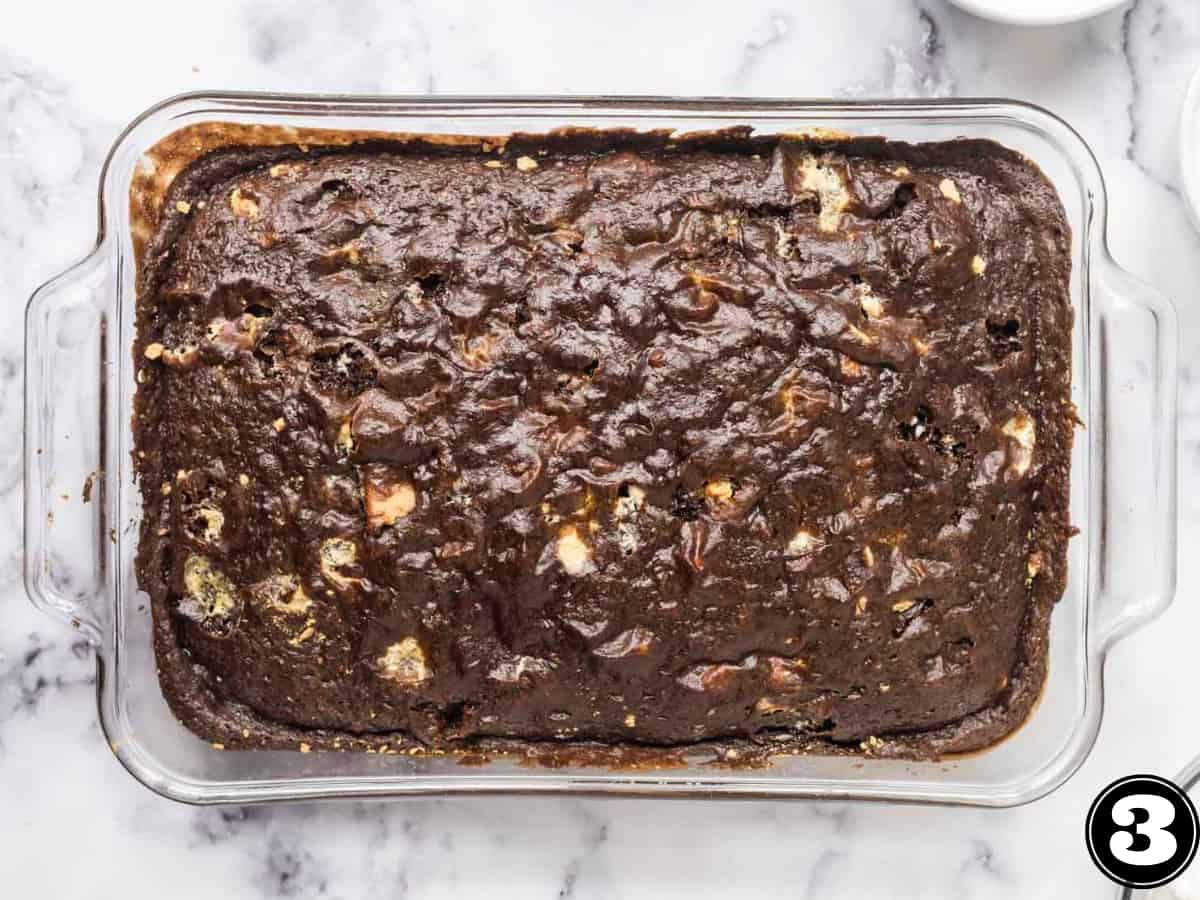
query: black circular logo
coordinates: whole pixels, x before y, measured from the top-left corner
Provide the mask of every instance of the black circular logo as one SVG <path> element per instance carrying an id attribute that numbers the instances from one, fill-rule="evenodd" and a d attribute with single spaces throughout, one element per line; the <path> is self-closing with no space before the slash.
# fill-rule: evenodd
<path id="1" fill-rule="evenodd" d="M 1186 869 L 1196 854 L 1200 828 L 1195 807 L 1186 794 L 1174 784 L 1157 776 L 1141 774 L 1126 777 L 1109 784 L 1094 801 L 1088 813 L 1085 829 L 1087 847 L 1094 863 L 1111 880 L 1127 887 L 1152 888 L 1171 882 Z"/>

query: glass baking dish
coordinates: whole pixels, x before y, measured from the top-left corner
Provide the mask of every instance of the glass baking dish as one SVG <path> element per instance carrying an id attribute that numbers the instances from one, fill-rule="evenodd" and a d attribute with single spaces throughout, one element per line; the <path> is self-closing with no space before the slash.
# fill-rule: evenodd
<path id="1" fill-rule="evenodd" d="M 27 308 L 24 578 L 34 604 L 74 625 L 97 649 L 99 718 L 115 755 L 136 778 L 164 796 L 197 803 L 486 792 L 857 798 L 1000 806 L 1029 802 L 1062 784 L 1086 757 L 1098 732 L 1103 704 L 1102 671 L 1106 651 L 1116 639 L 1162 612 L 1174 594 L 1176 550 L 1176 324 L 1171 303 L 1118 268 L 1106 248 L 1106 191 L 1090 148 L 1068 124 L 1040 108 L 1005 100 L 879 102 L 648 98 L 414 98 L 193 94 L 164 101 L 137 118 L 112 146 L 100 177 L 98 242 L 83 260 L 34 292 Z M 572 126 L 695 131 L 747 124 L 760 133 L 831 130 L 919 142 L 967 136 L 994 139 L 1031 157 L 1058 188 L 1073 230 L 1073 396 L 1081 421 L 1072 456 L 1071 505 L 1078 536 L 1070 542 L 1068 587 L 1052 619 L 1049 673 L 1041 701 L 1018 731 L 987 751 L 930 763 L 813 755 L 782 758 L 766 769 L 732 769 L 701 765 L 650 771 L 531 767 L 509 758 L 466 767 L 453 757 L 271 751 L 221 752 L 178 725 L 158 690 L 146 597 L 138 591 L 133 572 L 140 502 L 130 463 L 135 292 L 129 190 L 143 156 L 156 143 L 185 127 L 213 121 L 251 126 L 230 131 L 300 141 L 292 128 L 485 136 Z"/>

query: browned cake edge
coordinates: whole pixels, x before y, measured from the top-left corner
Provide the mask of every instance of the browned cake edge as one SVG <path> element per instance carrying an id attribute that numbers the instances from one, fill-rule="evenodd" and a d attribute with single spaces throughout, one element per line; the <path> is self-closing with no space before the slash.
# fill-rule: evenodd
<path id="1" fill-rule="evenodd" d="M 1042 560 L 1021 634 L 1021 657 L 1001 702 L 942 728 L 881 736 L 859 744 L 836 743 L 818 736 L 800 736 L 785 742 L 760 743 L 748 738 L 713 740 L 671 747 L 577 742 L 540 742 L 486 739 L 452 752 L 426 746 L 407 732 L 355 735 L 325 729 L 305 729 L 263 719 L 246 707 L 218 696 L 209 689 L 177 642 L 165 585 L 141 577 L 158 569 L 165 545 L 148 532 L 149 522 L 143 521 L 137 561 L 140 585 L 151 595 L 156 649 L 162 691 L 175 715 L 192 731 L 224 749 L 333 749 L 417 755 L 455 753 L 468 763 L 498 755 L 517 756 L 544 766 L 589 765 L 627 769 L 672 768 L 701 760 L 740 765 L 766 764 L 772 756 L 802 753 L 847 754 L 928 760 L 989 747 L 1019 728 L 1036 704 L 1047 674 L 1050 612 L 1066 588 L 1067 544 L 1072 531 L 1069 520 L 1069 479 L 1074 420 L 1066 415 L 1038 420 L 1038 446 L 1043 465 L 1035 542 Z M 153 283 L 187 217 L 175 211 L 176 199 L 194 195 L 249 165 L 260 165 L 323 145 L 337 146 L 396 137 L 375 133 L 280 129 L 210 123 L 175 133 L 147 156 L 151 160 L 131 186 L 130 199 L 139 297 Z M 862 152 L 869 147 L 915 166 L 952 163 L 969 169 L 981 159 L 1021 163 L 1002 167 L 1008 188 L 1041 198 L 1042 209 L 1057 212 L 1057 225 L 1069 241 L 1070 229 L 1053 186 L 1032 162 L 998 144 L 973 139 L 915 146 L 872 138 L 803 139 L 820 150 Z M 748 128 L 684 138 L 677 135 L 569 131 L 537 141 L 542 148 L 555 140 L 617 142 L 649 147 L 692 140 L 698 145 L 753 140 L 772 143 L 777 137 L 750 138 Z M 1038 338 L 1040 409 L 1060 406 L 1070 387 L 1070 342 L 1055 343 Z M 154 492 L 164 477 L 151 456 L 136 461 L 142 492 Z M 405 135 L 405 143 L 471 146 L 482 140 L 475 137 Z M 228 145 L 261 146 L 246 158 L 207 159 L 210 151 Z M 1064 321 L 1042 307 L 1038 331 L 1070 330 L 1069 310 Z M 1058 270 L 1047 274 L 1067 297 L 1070 259 L 1065 255 Z M 153 335 L 140 331 L 132 352 L 139 359 Z M 526 142 L 522 136 L 489 139 L 500 144 L 511 139 L 514 156 Z M 135 422 L 136 446 L 144 447 L 149 436 Z M 138 396 L 135 415 L 143 411 L 143 396 Z"/>

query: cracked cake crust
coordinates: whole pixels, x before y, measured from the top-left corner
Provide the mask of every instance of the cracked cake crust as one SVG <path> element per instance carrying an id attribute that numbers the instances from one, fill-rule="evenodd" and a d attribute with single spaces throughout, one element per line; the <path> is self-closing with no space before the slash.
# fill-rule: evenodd
<path id="1" fill-rule="evenodd" d="M 227 147 L 204 154 L 174 178 L 139 265 L 135 440 L 144 511 L 136 572 L 151 602 L 163 694 L 185 725 L 223 747 L 279 746 L 423 752 L 511 752 L 630 762 L 700 749 L 928 757 L 985 747 L 1020 725 L 1044 681 L 1049 612 L 1065 586 L 1071 436 L 1069 230 L 1053 187 L 1022 157 L 986 140 L 909 145 L 870 139 L 772 139 L 731 132 L 688 138 L 573 132 L 477 147 L 373 141 L 354 146 Z"/>

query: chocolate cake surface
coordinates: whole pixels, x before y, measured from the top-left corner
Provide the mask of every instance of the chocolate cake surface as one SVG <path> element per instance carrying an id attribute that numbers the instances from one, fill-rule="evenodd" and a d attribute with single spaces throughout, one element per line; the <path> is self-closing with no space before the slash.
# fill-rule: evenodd
<path id="1" fill-rule="evenodd" d="M 910 145 L 871 139 L 767 138 L 732 132 L 686 139 L 593 132 L 516 138 L 466 147 L 376 142 L 347 147 L 232 147 L 203 154 L 176 178 L 139 266 L 135 456 L 144 505 L 137 564 L 138 584 L 150 595 L 161 687 L 174 712 L 192 730 L 221 746 L 548 753 L 729 748 L 925 757 L 986 747 L 1022 723 L 1044 682 L 1050 612 L 1065 586 L 1071 436 L 1069 230 L 1053 186 L 1020 155 L 985 140 Z"/>

